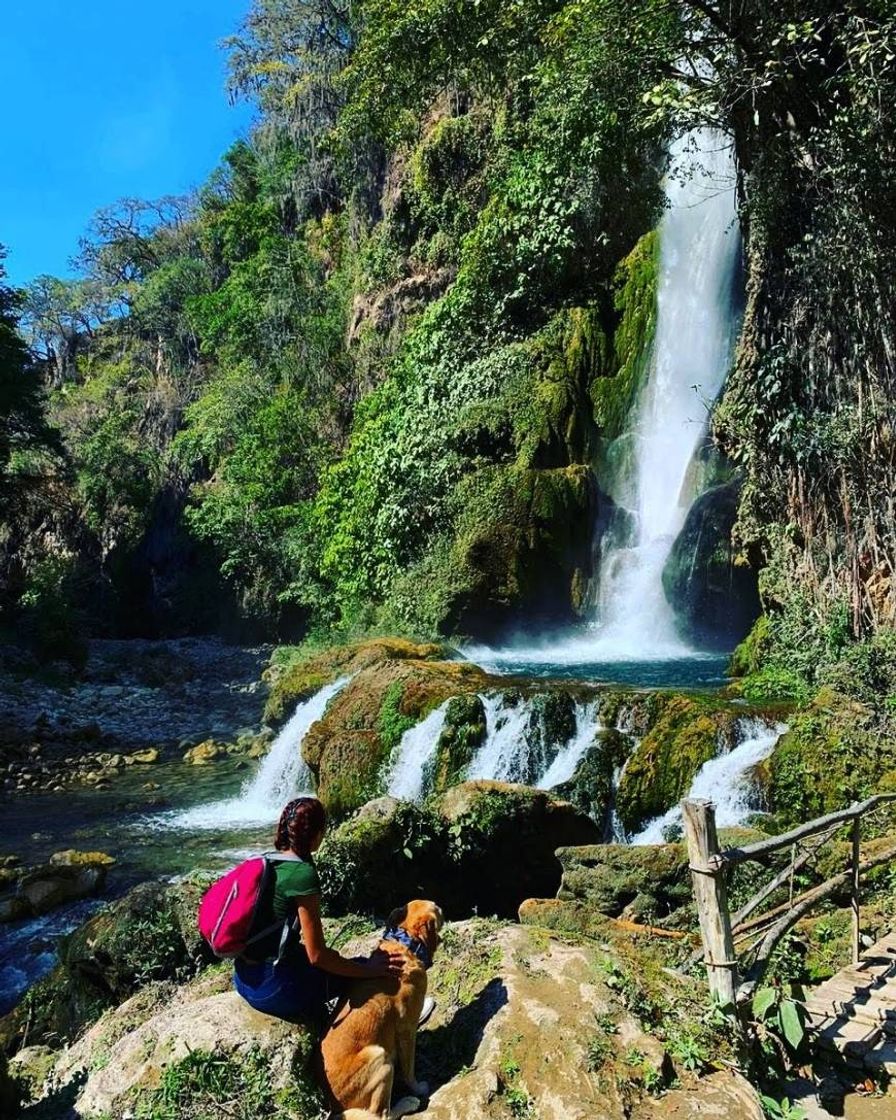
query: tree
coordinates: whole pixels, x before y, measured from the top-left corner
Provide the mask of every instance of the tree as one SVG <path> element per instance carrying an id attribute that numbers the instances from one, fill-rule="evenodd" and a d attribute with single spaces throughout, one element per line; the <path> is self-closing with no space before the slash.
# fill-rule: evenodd
<path id="1" fill-rule="evenodd" d="M 14 476 L 21 465 L 16 463 L 17 458 L 32 450 L 55 445 L 55 439 L 44 418 L 39 379 L 31 364 L 27 348 L 18 330 L 22 301 L 21 294 L 4 283 L 6 272 L 3 262 L 8 251 L 0 244 L 0 519 L 7 513 L 16 495 L 17 489 Z"/>

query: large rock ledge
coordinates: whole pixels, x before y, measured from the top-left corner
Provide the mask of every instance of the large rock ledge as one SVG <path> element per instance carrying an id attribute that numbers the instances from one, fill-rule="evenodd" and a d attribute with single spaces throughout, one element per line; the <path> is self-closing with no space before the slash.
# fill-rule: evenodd
<path id="1" fill-rule="evenodd" d="M 687 985 L 666 978 L 661 982 L 676 989 L 654 994 L 676 1010 L 657 1036 L 644 1032 L 611 978 L 640 972 L 636 961 L 589 942 L 575 944 L 544 929 L 473 920 L 447 926 L 429 978 L 438 1010 L 418 1039 L 418 1076 L 429 1080 L 433 1094 L 423 1114 L 430 1120 L 489 1120 L 524 1115 L 546 1120 L 656 1120 L 718 1114 L 733 1120 L 760 1120 L 762 1113 L 755 1093 L 738 1074 L 712 1066 L 725 1053 L 715 1050 L 700 1078 L 677 1062 L 674 1025 L 697 1007 Z M 163 1083 L 179 1085 L 178 1103 L 186 1115 L 201 1114 L 202 1063 L 214 1063 L 215 1075 L 237 1084 L 248 1068 L 258 1073 L 251 1091 L 277 1107 L 274 1114 L 305 1120 L 318 1117 L 319 1100 L 310 1071 L 311 1035 L 305 1030 L 253 1012 L 229 988 L 229 969 L 222 966 L 182 986 L 156 982 L 108 1013 L 58 1058 L 32 1092 L 86 1120 L 123 1120 L 146 1109 Z M 21 1073 L 47 1055 L 24 1053 L 13 1072 Z M 354 952 L 370 947 L 371 937 L 350 945 Z"/>

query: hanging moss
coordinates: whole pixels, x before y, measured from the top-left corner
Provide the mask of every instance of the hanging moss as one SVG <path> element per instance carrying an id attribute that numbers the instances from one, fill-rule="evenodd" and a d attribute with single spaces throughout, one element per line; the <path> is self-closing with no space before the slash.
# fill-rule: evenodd
<path id="1" fill-rule="evenodd" d="M 476 751 L 485 739 L 486 733 L 485 713 L 482 701 L 478 694 L 453 697 L 447 705 L 444 727 L 437 746 L 435 757 L 424 773 L 424 788 L 430 791 L 441 792 L 465 779 L 467 769 Z"/>
<path id="2" fill-rule="evenodd" d="M 590 385 L 595 421 L 604 442 L 612 441 L 625 431 L 629 413 L 635 401 L 648 366 L 656 323 L 656 310 L 659 252 L 659 233 L 655 229 L 643 236 L 632 251 L 619 266 L 616 272 L 614 306 L 620 317 L 614 336 L 614 362 L 608 367 L 613 375 L 600 374 Z"/>

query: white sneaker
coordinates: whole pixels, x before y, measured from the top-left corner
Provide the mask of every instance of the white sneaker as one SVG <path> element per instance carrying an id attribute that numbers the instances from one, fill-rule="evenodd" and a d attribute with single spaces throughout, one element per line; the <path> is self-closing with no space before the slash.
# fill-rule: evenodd
<path id="1" fill-rule="evenodd" d="M 426 1023 L 436 1008 L 436 1001 L 431 997 L 427 996 L 424 1001 L 418 1023 L 418 1028 Z"/>

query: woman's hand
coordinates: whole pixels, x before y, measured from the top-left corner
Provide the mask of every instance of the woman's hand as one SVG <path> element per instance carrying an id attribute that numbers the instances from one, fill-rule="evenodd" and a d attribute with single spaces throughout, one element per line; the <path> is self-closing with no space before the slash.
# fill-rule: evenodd
<path id="1" fill-rule="evenodd" d="M 378 977 L 397 976 L 401 974 L 406 964 L 405 955 L 400 951 L 394 950 L 376 949 L 367 960 L 371 976 Z"/>

